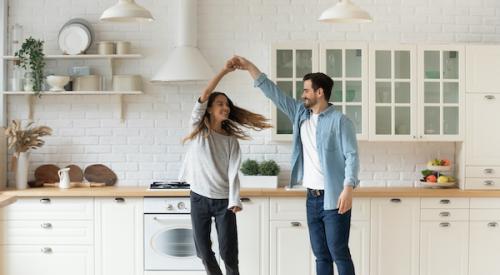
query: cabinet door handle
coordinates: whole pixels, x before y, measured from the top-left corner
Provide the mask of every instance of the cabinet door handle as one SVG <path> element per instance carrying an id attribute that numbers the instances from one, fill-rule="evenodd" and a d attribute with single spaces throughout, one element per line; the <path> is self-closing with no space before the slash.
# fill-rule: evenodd
<path id="1" fill-rule="evenodd" d="M 495 97 L 494 95 L 485 95 L 484 98 L 488 100 L 492 100 L 496 98 Z"/>
<path id="2" fill-rule="evenodd" d="M 117 197 L 116 199 L 115 197 L 115 202 L 120 203 L 124 203 L 125 201 L 125 199 L 121 197 Z"/>
<path id="3" fill-rule="evenodd" d="M 450 200 L 448 199 L 442 199 L 441 201 L 440 199 L 440 204 L 450 204 Z"/>
<path id="4" fill-rule="evenodd" d="M 51 248 L 49 247 L 45 247 L 41 249 L 41 252 L 47 254 L 51 253 L 53 252 Z"/>
<path id="5" fill-rule="evenodd" d="M 446 211 L 444 212 L 440 212 L 439 216 L 444 217 L 449 217 L 450 216 L 450 212 Z"/>
<path id="6" fill-rule="evenodd" d="M 246 202 L 251 202 L 251 199 L 249 198 L 241 198 L 241 202 L 248 203 Z"/>
<path id="7" fill-rule="evenodd" d="M 51 201 L 50 198 L 42 198 L 41 200 L 40 198 L 40 203 L 44 204 L 48 204 L 52 202 Z"/>
<path id="8" fill-rule="evenodd" d="M 488 225 L 488 227 L 492 227 L 493 228 L 498 226 L 498 223 L 496 222 L 489 222 Z"/>
<path id="9" fill-rule="evenodd" d="M 485 180 L 484 183 L 484 185 L 490 186 L 495 184 L 494 183 L 492 180 Z"/>
<path id="10" fill-rule="evenodd" d="M 50 223 L 42 223 L 41 226 L 41 228 L 48 229 L 52 228 L 52 224 Z"/>
<path id="11" fill-rule="evenodd" d="M 493 170 L 495 169 L 488 168 L 484 169 L 484 173 L 487 174 L 491 174 L 495 171 Z"/>
<path id="12" fill-rule="evenodd" d="M 291 222 L 291 225 L 294 227 L 300 227 L 301 225 L 301 223 L 299 222 Z"/>
<path id="13" fill-rule="evenodd" d="M 449 227 L 452 225 L 448 222 L 443 222 L 438 225 L 441 227 Z"/>
<path id="14" fill-rule="evenodd" d="M 401 203 L 401 199 L 399 198 L 393 198 L 389 200 L 393 203 Z"/>

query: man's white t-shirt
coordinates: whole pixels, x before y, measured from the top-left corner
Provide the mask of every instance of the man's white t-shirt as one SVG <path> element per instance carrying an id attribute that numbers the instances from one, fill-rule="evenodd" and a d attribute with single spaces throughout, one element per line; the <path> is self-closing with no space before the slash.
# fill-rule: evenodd
<path id="1" fill-rule="evenodd" d="M 300 129 L 300 134 L 303 147 L 304 169 L 303 182 L 303 186 L 307 188 L 314 189 L 324 190 L 324 178 L 319 159 L 316 140 L 317 125 L 319 114 L 315 114 L 313 113 L 308 120 L 306 120 L 301 124 Z"/>

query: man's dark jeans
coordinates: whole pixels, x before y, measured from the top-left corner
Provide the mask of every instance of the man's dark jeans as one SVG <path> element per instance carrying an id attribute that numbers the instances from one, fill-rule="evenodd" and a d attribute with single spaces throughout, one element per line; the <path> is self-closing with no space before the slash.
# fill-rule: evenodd
<path id="1" fill-rule="evenodd" d="M 355 275 L 355 272 L 348 245 L 351 219 L 351 210 L 343 214 L 338 214 L 338 209 L 332 210 L 324 210 L 323 201 L 324 203 L 324 195 L 323 191 L 313 190 L 308 189 L 307 196 L 307 218 L 309 230 L 310 240 L 313 252 L 316 258 L 316 271 L 317 275 L 333 275 L 333 261 L 337 266 L 339 275 Z"/>
<path id="2" fill-rule="evenodd" d="M 222 275 L 221 270 L 216 260 L 215 255 L 211 248 L 212 244 L 210 237 L 211 233 L 212 217 L 214 217 L 217 231 L 220 254 L 225 264 L 227 275 L 239 275 L 238 262 L 238 245 L 236 216 L 233 212 L 227 209 L 228 203 L 228 199 L 211 199 L 200 195 L 192 191 L 190 196 L 191 206 L 191 218 L 197 255 L 202 261 L 206 269 L 207 275 Z"/>

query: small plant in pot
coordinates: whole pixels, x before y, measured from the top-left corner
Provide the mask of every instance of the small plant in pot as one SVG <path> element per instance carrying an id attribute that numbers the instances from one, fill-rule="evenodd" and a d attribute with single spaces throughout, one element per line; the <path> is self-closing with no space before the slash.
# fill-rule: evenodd
<path id="1" fill-rule="evenodd" d="M 35 95 L 40 96 L 40 92 L 42 89 L 43 79 L 44 81 L 43 71 L 45 64 L 44 58 L 43 47 L 44 41 L 35 39 L 29 36 L 23 43 L 20 50 L 15 53 L 15 56 L 19 58 L 19 66 L 25 70 L 25 80 L 24 91 L 33 91 Z"/>
<path id="2" fill-rule="evenodd" d="M 246 188 L 277 188 L 278 184 L 278 176 L 280 169 L 277 163 L 273 160 L 263 161 L 260 163 L 254 160 L 248 159 L 242 163 L 240 170 L 241 172 L 240 177 L 240 181 L 241 187 Z"/>

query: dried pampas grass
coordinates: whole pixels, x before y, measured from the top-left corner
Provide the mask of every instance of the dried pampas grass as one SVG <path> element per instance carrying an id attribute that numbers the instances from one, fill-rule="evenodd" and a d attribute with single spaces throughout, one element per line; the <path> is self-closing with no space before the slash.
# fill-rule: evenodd
<path id="1" fill-rule="evenodd" d="M 13 120 L 9 126 L 5 130 L 5 134 L 8 139 L 8 149 L 14 149 L 14 156 L 18 157 L 20 152 L 26 152 L 30 149 L 36 149 L 42 147 L 45 142 L 40 138 L 52 134 L 52 128 L 45 126 L 41 126 L 33 127 L 34 122 L 29 122 L 24 129 L 20 120 Z"/>

